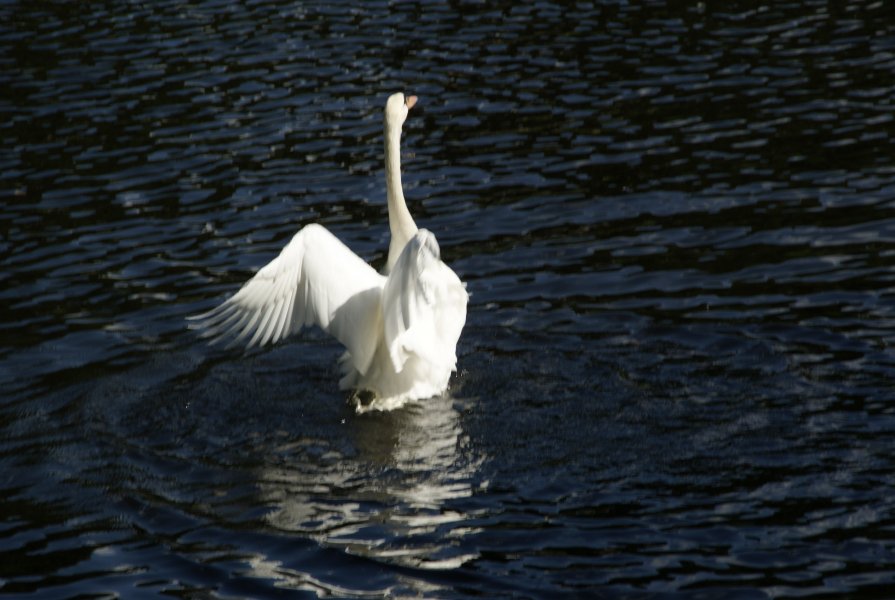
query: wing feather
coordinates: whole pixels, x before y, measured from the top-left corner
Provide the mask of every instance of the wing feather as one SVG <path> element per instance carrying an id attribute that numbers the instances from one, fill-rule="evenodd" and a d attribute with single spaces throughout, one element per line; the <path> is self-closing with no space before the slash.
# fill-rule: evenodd
<path id="1" fill-rule="evenodd" d="M 383 290 L 382 303 L 385 341 L 393 367 L 399 373 L 411 355 L 417 355 L 434 364 L 449 364 L 452 369 L 456 363 L 456 344 L 465 321 L 468 294 L 456 274 L 441 261 L 439 248 L 435 236 L 421 228 L 406 245 L 391 272 Z"/>
<path id="2" fill-rule="evenodd" d="M 208 312 L 189 318 L 194 321 L 193 327 L 202 330 L 202 335 L 216 342 L 224 338 L 232 338 L 230 345 L 240 344 L 251 335 L 247 347 L 279 341 L 306 325 L 316 324 L 333 335 L 346 346 L 358 371 L 364 373 L 369 366 L 381 335 L 381 294 L 386 280 L 322 226 L 308 225 L 297 233 L 276 258 L 262 268 L 238 291 L 222 304 Z"/>

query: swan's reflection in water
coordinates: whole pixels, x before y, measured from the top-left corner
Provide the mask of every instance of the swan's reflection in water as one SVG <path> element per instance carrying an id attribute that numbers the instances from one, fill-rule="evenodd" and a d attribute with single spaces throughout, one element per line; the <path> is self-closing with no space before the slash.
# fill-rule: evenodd
<path id="1" fill-rule="evenodd" d="M 344 424 L 348 429 L 346 448 L 335 448 L 331 443 L 310 439 L 297 440 L 278 448 L 272 464 L 265 467 L 258 480 L 264 502 L 273 509 L 266 518 L 277 529 L 312 537 L 328 547 L 337 547 L 354 554 L 420 568 L 454 568 L 476 556 L 463 550 L 463 537 L 472 531 L 466 524 L 470 517 L 462 508 L 462 499 L 471 496 L 477 487 L 476 474 L 482 458 L 475 456 L 461 427 L 456 399 L 442 396 L 392 412 L 351 415 Z"/>

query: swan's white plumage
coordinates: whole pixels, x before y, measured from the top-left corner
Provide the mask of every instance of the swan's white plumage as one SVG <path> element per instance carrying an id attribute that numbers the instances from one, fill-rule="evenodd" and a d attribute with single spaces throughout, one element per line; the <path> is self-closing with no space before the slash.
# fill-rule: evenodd
<path id="1" fill-rule="evenodd" d="M 392 363 L 398 371 L 412 355 L 416 355 L 432 363 L 443 361 L 455 363 L 454 349 L 464 322 L 467 294 L 458 277 L 440 259 L 440 249 L 434 236 L 426 230 L 420 230 L 405 246 L 385 284 L 383 291 L 384 336 Z"/>
<path id="2" fill-rule="evenodd" d="M 406 206 L 401 179 L 400 154 L 400 138 L 402 126 L 410 109 L 417 101 L 416 95 L 405 98 L 403 94 L 398 93 L 389 97 L 384 113 L 385 167 L 388 212 L 391 237 L 385 271 L 386 275 L 391 271 L 404 247 L 417 231 L 417 227 Z"/>
<path id="3" fill-rule="evenodd" d="M 203 336 L 217 338 L 234 335 L 231 346 L 248 339 L 247 347 L 275 342 L 308 325 L 317 325 L 338 339 L 354 357 L 354 364 L 361 373 L 365 373 L 376 349 L 377 324 L 380 319 L 379 300 L 385 279 L 322 226 L 312 223 L 299 231 L 275 259 L 262 268 L 234 295 L 212 311 L 196 317 L 204 331 Z"/>
<path id="4" fill-rule="evenodd" d="M 399 143 L 401 126 L 417 98 L 396 94 L 389 98 L 385 111 L 386 173 L 391 241 L 385 276 L 377 272 L 322 226 L 310 224 L 298 232 L 276 258 L 257 272 L 238 292 L 215 309 L 193 318 L 205 336 L 217 339 L 232 337 L 231 346 L 244 341 L 248 347 L 276 342 L 308 325 L 317 325 L 340 341 L 347 349 L 342 361 L 344 375 L 339 386 L 371 391 L 376 396 L 369 408 L 390 409 L 410 400 L 438 395 L 446 389 L 451 372 L 456 368 L 456 345 L 465 322 L 468 293 L 456 274 L 440 260 L 440 250 L 434 235 L 426 230 L 418 230 L 406 207 L 400 181 Z"/>

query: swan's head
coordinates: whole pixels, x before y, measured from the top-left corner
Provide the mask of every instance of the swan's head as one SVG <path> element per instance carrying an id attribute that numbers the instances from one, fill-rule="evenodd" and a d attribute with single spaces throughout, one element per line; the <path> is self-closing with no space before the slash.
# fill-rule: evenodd
<path id="1" fill-rule="evenodd" d="M 409 111 L 413 107 L 417 101 L 417 96 L 406 96 L 400 92 L 391 95 L 388 99 L 385 110 L 385 118 L 386 126 L 392 126 L 401 127 L 406 119 Z"/>

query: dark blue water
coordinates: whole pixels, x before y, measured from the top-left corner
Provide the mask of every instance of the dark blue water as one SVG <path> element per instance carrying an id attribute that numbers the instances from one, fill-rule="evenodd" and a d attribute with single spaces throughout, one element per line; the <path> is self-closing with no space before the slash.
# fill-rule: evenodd
<path id="1" fill-rule="evenodd" d="M 888 597 L 895 577 L 895 16 L 887 2 L 666 3 L 346 3 L 173 1 L 109 2 L 5 1 L 0 11 L 0 592 L 30 597 L 520 597 Z M 416 221 L 438 235 L 444 258 L 468 284 L 471 301 L 450 396 L 386 414 L 357 414 L 337 387 L 339 346 L 316 330 L 248 355 L 208 347 L 185 328 L 184 316 L 215 306 L 271 258 L 305 223 L 321 222 L 376 267 L 384 263 L 387 236 L 380 115 L 387 95 L 400 89 L 421 97 L 404 129 L 405 190 Z"/>

